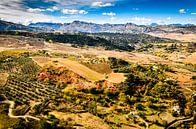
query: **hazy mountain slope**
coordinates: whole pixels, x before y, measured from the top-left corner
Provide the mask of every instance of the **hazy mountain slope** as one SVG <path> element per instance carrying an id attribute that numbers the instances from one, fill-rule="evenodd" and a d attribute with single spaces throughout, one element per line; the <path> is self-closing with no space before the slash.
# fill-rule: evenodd
<path id="1" fill-rule="evenodd" d="M 50 30 L 56 30 L 60 29 L 60 27 L 64 24 L 58 23 L 49 23 L 43 22 L 39 22 L 37 23 L 33 23 L 29 24 L 29 27 L 33 27 L 45 29 Z"/>
<path id="2" fill-rule="evenodd" d="M 14 23 L 1 20 L 0 21 L 0 30 L 21 30 L 25 31 L 23 30 L 28 31 L 35 31 L 38 29 L 30 27 L 19 24 Z"/>
<path id="3" fill-rule="evenodd" d="M 52 31 L 71 32 L 77 32 L 96 33 L 101 33 L 105 32 L 110 33 L 133 33 L 137 34 L 142 33 L 151 33 L 149 32 L 156 33 L 174 33 L 172 32 L 181 33 L 196 33 L 196 26 L 195 26 L 191 24 L 184 24 L 186 25 L 179 24 L 161 25 L 154 23 L 153 24 L 148 26 L 142 25 L 137 25 L 132 23 L 120 24 L 101 24 L 91 23 L 79 21 L 75 21 L 71 23 L 66 23 L 62 24 L 58 23 L 35 23 L 28 25 L 31 27 L 36 27 L 49 30 Z"/>
<path id="4" fill-rule="evenodd" d="M 43 23 L 45 22 L 32 23 L 27 26 L 26 26 L 19 24 L 14 23 L 1 20 L 0 21 L 0 30 L 18 30 L 33 31 L 38 32 L 36 31 L 43 32 L 54 32 L 58 31 L 66 33 L 67 32 L 72 32 L 70 33 L 76 32 L 95 33 L 104 33 L 102 32 L 109 33 L 131 33 L 135 34 L 148 33 L 181 33 L 185 34 L 196 33 L 196 26 L 195 26 L 191 24 L 182 25 L 180 24 L 162 25 L 154 24 L 149 26 L 141 25 L 137 25 L 132 23 L 120 24 L 100 24 L 84 22 L 79 21 L 75 21 L 71 23 L 63 23 L 65 24 L 59 23 Z"/>
<path id="5" fill-rule="evenodd" d="M 145 26 L 140 26 L 132 23 L 122 24 L 102 24 L 90 23 L 78 21 L 73 21 L 75 22 L 62 24 L 54 23 L 37 23 L 31 24 L 28 26 L 33 27 L 46 28 L 46 29 L 58 31 L 67 32 L 79 32 L 96 33 L 104 32 L 113 33 L 144 33 L 149 31 L 149 27 Z"/>

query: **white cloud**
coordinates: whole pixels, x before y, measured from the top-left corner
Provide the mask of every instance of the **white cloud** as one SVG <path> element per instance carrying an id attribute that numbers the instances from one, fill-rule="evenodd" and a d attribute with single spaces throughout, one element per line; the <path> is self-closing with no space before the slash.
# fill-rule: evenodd
<path id="1" fill-rule="evenodd" d="M 186 14 L 186 9 L 180 9 L 179 12 L 181 14 Z"/>
<path id="2" fill-rule="evenodd" d="M 28 11 L 29 12 L 34 13 L 38 13 L 42 12 L 47 11 L 53 12 L 59 10 L 59 8 L 55 6 L 54 6 L 51 8 L 44 9 L 38 8 L 31 8 L 27 9 Z"/>
<path id="3" fill-rule="evenodd" d="M 65 16 L 60 16 L 61 19 L 65 19 L 70 18 Z"/>
<path id="4" fill-rule="evenodd" d="M 62 20 L 57 18 L 58 17 L 42 14 L 42 13 L 45 9 L 34 8 L 34 9 L 26 7 L 23 7 L 25 6 L 21 4 L 21 0 L 1 0 L 0 3 L 0 8 L 3 8 L 1 9 L 0 10 L 0 17 L 5 20 L 8 21 L 17 23 L 21 23 L 27 25 L 30 23 L 41 22 L 63 22 Z M 10 6 L 7 6 L 8 5 Z"/>
<path id="5" fill-rule="evenodd" d="M 149 24 L 153 21 L 151 19 L 143 17 L 135 17 L 131 19 L 132 21 L 133 22 L 139 24 Z"/>
<path id="6" fill-rule="evenodd" d="M 36 8 L 30 8 L 29 7 L 28 12 L 35 13 L 37 13 L 45 11 L 44 9 Z"/>
<path id="7" fill-rule="evenodd" d="M 67 14 L 72 14 L 70 15 L 77 14 L 87 14 L 88 12 L 84 10 L 80 10 L 72 9 L 64 9 L 63 8 L 62 13 Z"/>
<path id="8" fill-rule="evenodd" d="M 167 17 L 167 20 L 171 20 L 171 17 Z"/>
<path id="9" fill-rule="evenodd" d="M 66 22 L 65 19 L 66 17 L 60 17 L 50 14 L 46 14 L 43 12 L 50 12 L 59 11 L 63 12 L 63 9 L 67 9 L 69 10 L 64 10 L 65 13 L 74 14 L 86 14 L 88 13 L 86 9 L 82 10 L 80 9 L 86 7 L 88 8 L 91 8 L 92 6 L 92 2 L 95 1 L 102 1 L 103 5 L 100 6 L 107 6 L 112 5 L 107 3 L 114 3 L 118 0 L 42 0 L 43 4 L 45 2 L 47 6 L 49 2 L 51 5 L 52 3 L 51 7 L 45 7 L 44 9 L 44 6 L 38 4 L 34 4 L 35 7 L 29 7 L 28 5 L 37 1 L 38 0 L 31 0 L 33 1 L 27 0 L 0 0 L 0 18 L 11 22 L 27 24 L 33 22 L 60 22 L 58 23 L 67 22 L 71 22 L 74 20 L 81 20 L 81 17 L 83 18 L 82 20 L 85 20 L 85 17 L 83 17 L 80 15 L 73 15 L 67 16 L 70 17 L 66 19 Z M 71 17 L 72 16 L 79 16 L 77 17 Z M 89 17 L 88 22 L 90 18 L 91 20 L 91 17 Z M 67 11 L 70 10 L 72 11 Z M 99 20 L 94 20 L 97 21 Z"/>
<path id="10" fill-rule="evenodd" d="M 55 6 L 53 6 L 52 9 L 55 10 L 59 10 L 59 8 Z"/>
<path id="11" fill-rule="evenodd" d="M 111 3 L 105 3 L 101 1 L 97 2 L 93 2 L 92 5 L 94 7 L 109 7 L 114 5 Z"/>
<path id="12" fill-rule="evenodd" d="M 196 15 L 196 13 L 191 13 L 191 15 Z"/>
<path id="13" fill-rule="evenodd" d="M 110 20 L 113 20 L 111 21 L 118 19 L 115 17 L 111 17 Z"/>
<path id="14" fill-rule="evenodd" d="M 53 2 L 60 6 L 60 7 L 72 9 L 77 9 L 75 8 L 80 9 L 78 8 L 86 6 L 93 7 L 107 7 L 115 5 L 113 3 L 119 0 L 44 0 L 42 1 L 49 2 Z"/>
<path id="15" fill-rule="evenodd" d="M 116 13 L 110 12 L 109 13 L 105 12 L 103 13 L 102 14 L 102 15 L 107 16 L 112 16 L 110 17 L 116 16 Z"/>
<path id="16" fill-rule="evenodd" d="M 58 11 L 60 9 L 58 7 L 54 6 L 52 8 L 48 8 L 44 11 L 50 11 L 51 12 Z"/>

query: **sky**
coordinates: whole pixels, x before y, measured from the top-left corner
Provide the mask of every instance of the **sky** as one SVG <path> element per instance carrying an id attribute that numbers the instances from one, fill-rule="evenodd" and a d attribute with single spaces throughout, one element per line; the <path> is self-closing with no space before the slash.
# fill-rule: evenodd
<path id="1" fill-rule="evenodd" d="M 31 23 L 42 22 L 63 23 L 67 23 L 72 22 L 77 20 L 81 21 L 90 22 L 101 24 L 108 23 L 115 24 L 134 23 L 140 25 L 148 25 L 152 23 L 165 24 L 178 24 L 176 23 L 185 24 L 196 24 L 196 0 L 0 0 L 0 19 L 16 23 L 20 23 L 26 25 Z"/>

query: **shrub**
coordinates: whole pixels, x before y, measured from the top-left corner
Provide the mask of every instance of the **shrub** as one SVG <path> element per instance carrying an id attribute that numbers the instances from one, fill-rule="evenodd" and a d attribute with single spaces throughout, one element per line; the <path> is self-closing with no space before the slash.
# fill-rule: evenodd
<path id="1" fill-rule="evenodd" d="M 192 79 L 195 80 L 196 80 L 196 76 L 192 76 Z"/>
<path id="2" fill-rule="evenodd" d="M 136 109 L 140 110 L 144 110 L 146 108 L 141 104 L 140 103 L 135 105 L 134 105 Z"/>

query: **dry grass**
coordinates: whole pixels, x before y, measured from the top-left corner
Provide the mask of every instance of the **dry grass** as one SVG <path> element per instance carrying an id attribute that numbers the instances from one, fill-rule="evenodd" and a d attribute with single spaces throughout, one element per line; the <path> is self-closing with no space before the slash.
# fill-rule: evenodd
<path id="1" fill-rule="evenodd" d="M 124 73 L 113 73 L 109 74 L 107 79 L 109 82 L 116 83 L 120 83 L 125 81 L 126 77 L 125 78 Z"/>
<path id="2" fill-rule="evenodd" d="M 14 36 L 8 35 L 6 36 L 0 35 L 0 47 L 18 48 L 19 49 L 24 48 L 28 49 L 37 48 L 39 47 L 40 48 L 44 46 L 44 42 L 38 40 L 30 37 L 18 36 Z"/>
<path id="3" fill-rule="evenodd" d="M 174 73 L 168 72 L 166 72 L 166 75 L 170 76 L 175 79 L 178 80 L 178 84 L 183 85 L 186 83 L 192 84 L 191 78 L 192 76 L 188 74 L 186 74 L 179 72 Z"/>
<path id="4" fill-rule="evenodd" d="M 92 70 L 92 69 L 89 68 L 81 64 L 76 61 L 74 61 L 67 59 L 59 58 L 55 58 L 39 57 L 32 57 L 33 60 L 39 65 L 43 67 L 45 65 L 52 65 L 56 67 L 66 67 L 72 71 L 85 78 L 90 81 L 94 81 L 103 80 L 105 77 L 106 76 L 102 74 Z"/>
<path id="5" fill-rule="evenodd" d="M 78 124 L 82 125 L 86 128 L 91 129 L 111 129 L 110 126 L 105 123 L 104 122 L 103 120 L 98 117 L 95 116 L 89 113 L 85 113 L 75 114 L 65 113 L 54 111 L 49 113 L 49 114 L 53 115 L 57 118 L 61 120 L 66 121 L 74 122 Z"/>
<path id="6" fill-rule="evenodd" d="M 76 55 L 82 55 L 86 54 L 91 55 L 97 55 L 95 56 L 105 58 L 110 57 L 114 57 L 123 59 L 133 63 L 146 64 L 153 64 L 158 63 L 167 64 L 172 63 L 159 57 L 148 54 L 133 53 L 129 52 L 122 52 L 111 50 L 107 50 L 92 48 L 88 48 L 84 49 L 80 48 L 74 48 L 69 46 L 71 45 L 65 44 L 53 44 L 45 43 L 45 50 L 48 50 L 57 53 L 71 54 Z"/>
<path id="7" fill-rule="evenodd" d="M 174 39 L 177 40 L 185 42 L 195 42 L 196 40 L 196 34 L 188 34 L 174 33 L 149 33 L 150 35 L 159 37 L 164 38 Z"/>
<path id="8" fill-rule="evenodd" d="M 38 65 L 42 67 L 51 63 L 52 63 L 50 58 L 49 57 L 45 57 L 37 56 L 36 57 L 32 57 L 33 61 L 37 63 Z"/>
<path id="9" fill-rule="evenodd" d="M 150 126 L 149 129 L 163 129 L 165 128 L 154 124 Z"/>
<path id="10" fill-rule="evenodd" d="M 171 113 L 165 112 L 160 114 L 160 118 L 163 120 L 166 120 L 168 123 L 171 122 L 176 119 L 176 118 L 171 115 Z"/>

